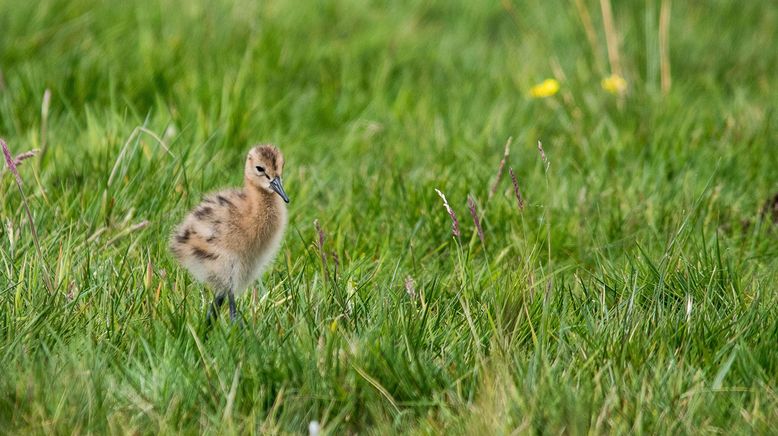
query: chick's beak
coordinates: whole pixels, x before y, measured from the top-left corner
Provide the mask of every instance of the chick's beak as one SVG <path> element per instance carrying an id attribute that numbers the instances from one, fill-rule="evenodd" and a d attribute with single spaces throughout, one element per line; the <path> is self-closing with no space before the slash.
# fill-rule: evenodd
<path id="1" fill-rule="evenodd" d="M 270 187 L 287 203 L 291 202 L 290 201 L 287 195 L 284 190 L 281 179 L 280 177 L 275 177 L 270 183 Z"/>

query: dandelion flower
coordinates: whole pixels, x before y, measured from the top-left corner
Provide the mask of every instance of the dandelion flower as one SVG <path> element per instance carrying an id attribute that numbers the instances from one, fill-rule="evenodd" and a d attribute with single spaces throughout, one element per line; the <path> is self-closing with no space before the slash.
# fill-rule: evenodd
<path id="1" fill-rule="evenodd" d="M 558 81 L 554 79 L 547 79 L 542 82 L 532 87 L 529 92 L 531 97 L 536 98 L 542 98 L 549 97 L 555 95 L 559 91 L 560 85 Z"/>
<path id="2" fill-rule="evenodd" d="M 604 90 L 612 94 L 623 94 L 627 88 L 627 84 L 626 80 L 622 77 L 613 73 L 612 75 L 602 80 L 601 85 Z"/>

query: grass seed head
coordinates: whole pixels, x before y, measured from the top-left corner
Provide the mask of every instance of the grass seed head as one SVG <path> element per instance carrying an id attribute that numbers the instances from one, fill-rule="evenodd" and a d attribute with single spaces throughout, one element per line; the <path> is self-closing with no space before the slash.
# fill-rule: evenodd
<path id="1" fill-rule="evenodd" d="M 20 166 L 23 161 L 29 159 L 33 157 L 38 153 L 38 149 L 34 149 L 29 151 L 21 153 L 14 158 L 14 162 L 17 167 Z"/>
<path id="2" fill-rule="evenodd" d="M 0 137 L 0 145 L 2 148 L 3 153 L 5 157 L 6 163 L 9 169 L 14 175 L 18 184 L 21 185 L 22 181 L 18 172 L 16 163 L 11 154 L 6 142 Z"/>
<path id="3" fill-rule="evenodd" d="M 517 200 L 518 207 L 520 211 L 523 211 L 524 206 L 524 202 L 515 173 L 514 174 L 513 168 L 509 168 L 509 172 L 513 186 L 515 196 Z"/>
<path id="4" fill-rule="evenodd" d="M 468 196 L 468 207 L 478 233 L 479 238 L 481 241 L 481 243 L 485 245 L 484 235 L 478 214 L 477 215 L 476 205 L 472 197 Z"/>
<path id="5" fill-rule="evenodd" d="M 512 142 L 512 137 L 509 137 L 505 145 L 504 153 L 499 165 L 496 177 L 494 182 L 490 189 L 488 198 L 491 199 L 494 195 L 497 189 L 503 173 L 504 167 L 506 163 L 509 156 L 510 150 L 510 146 Z"/>
<path id="6" fill-rule="evenodd" d="M 415 300 L 417 295 L 415 287 L 415 282 L 413 278 L 409 275 L 405 278 L 404 285 L 405 289 L 408 296 L 413 300 Z"/>
<path id="7" fill-rule="evenodd" d="M 449 215 L 452 222 L 452 234 L 458 239 L 460 238 L 461 234 L 459 227 L 459 223 L 457 218 L 453 210 L 450 206 L 444 194 L 440 190 L 436 189 L 435 190 L 442 200 L 445 208 Z"/>
<path id="8" fill-rule="evenodd" d="M 539 139 L 537 145 L 543 163 L 548 167 L 549 163 L 546 155 L 543 148 L 542 143 Z"/>

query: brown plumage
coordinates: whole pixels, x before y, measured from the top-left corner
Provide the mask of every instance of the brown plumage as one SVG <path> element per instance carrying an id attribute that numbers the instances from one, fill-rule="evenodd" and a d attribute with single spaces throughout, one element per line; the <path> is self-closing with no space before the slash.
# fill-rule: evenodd
<path id="1" fill-rule="evenodd" d="M 209 321 L 227 297 L 229 301 L 231 320 L 237 319 L 234 298 L 242 293 L 252 282 L 258 278 L 277 253 L 287 222 L 286 204 L 289 200 L 283 188 L 281 180 L 284 164 L 283 155 L 274 145 L 263 145 L 252 148 L 248 153 L 244 169 L 244 187 L 240 189 L 230 189 L 206 195 L 202 202 L 189 213 L 171 236 L 170 247 L 177 260 L 198 280 L 213 287 L 216 295 L 213 306 L 209 312 Z"/>

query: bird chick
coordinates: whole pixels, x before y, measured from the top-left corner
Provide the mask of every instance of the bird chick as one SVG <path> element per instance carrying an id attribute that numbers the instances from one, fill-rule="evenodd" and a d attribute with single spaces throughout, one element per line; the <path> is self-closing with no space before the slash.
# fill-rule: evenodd
<path id="1" fill-rule="evenodd" d="M 206 317 L 209 322 L 213 316 L 218 316 L 218 312 L 226 297 L 229 303 L 230 319 L 234 322 L 238 318 L 234 299 L 241 295 L 252 282 L 257 279 L 277 254 L 287 223 L 287 212 L 286 203 L 290 202 L 282 184 L 284 158 L 279 149 L 271 145 L 259 145 L 248 151 L 244 171 L 244 187 L 240 189 L 230 189 L 206 195 L 201 203 L 191 211 L 171 235 L 170 248 L 177 260 L 199 281 L 209 285 L 214 289 L 215 297 Z"/>

